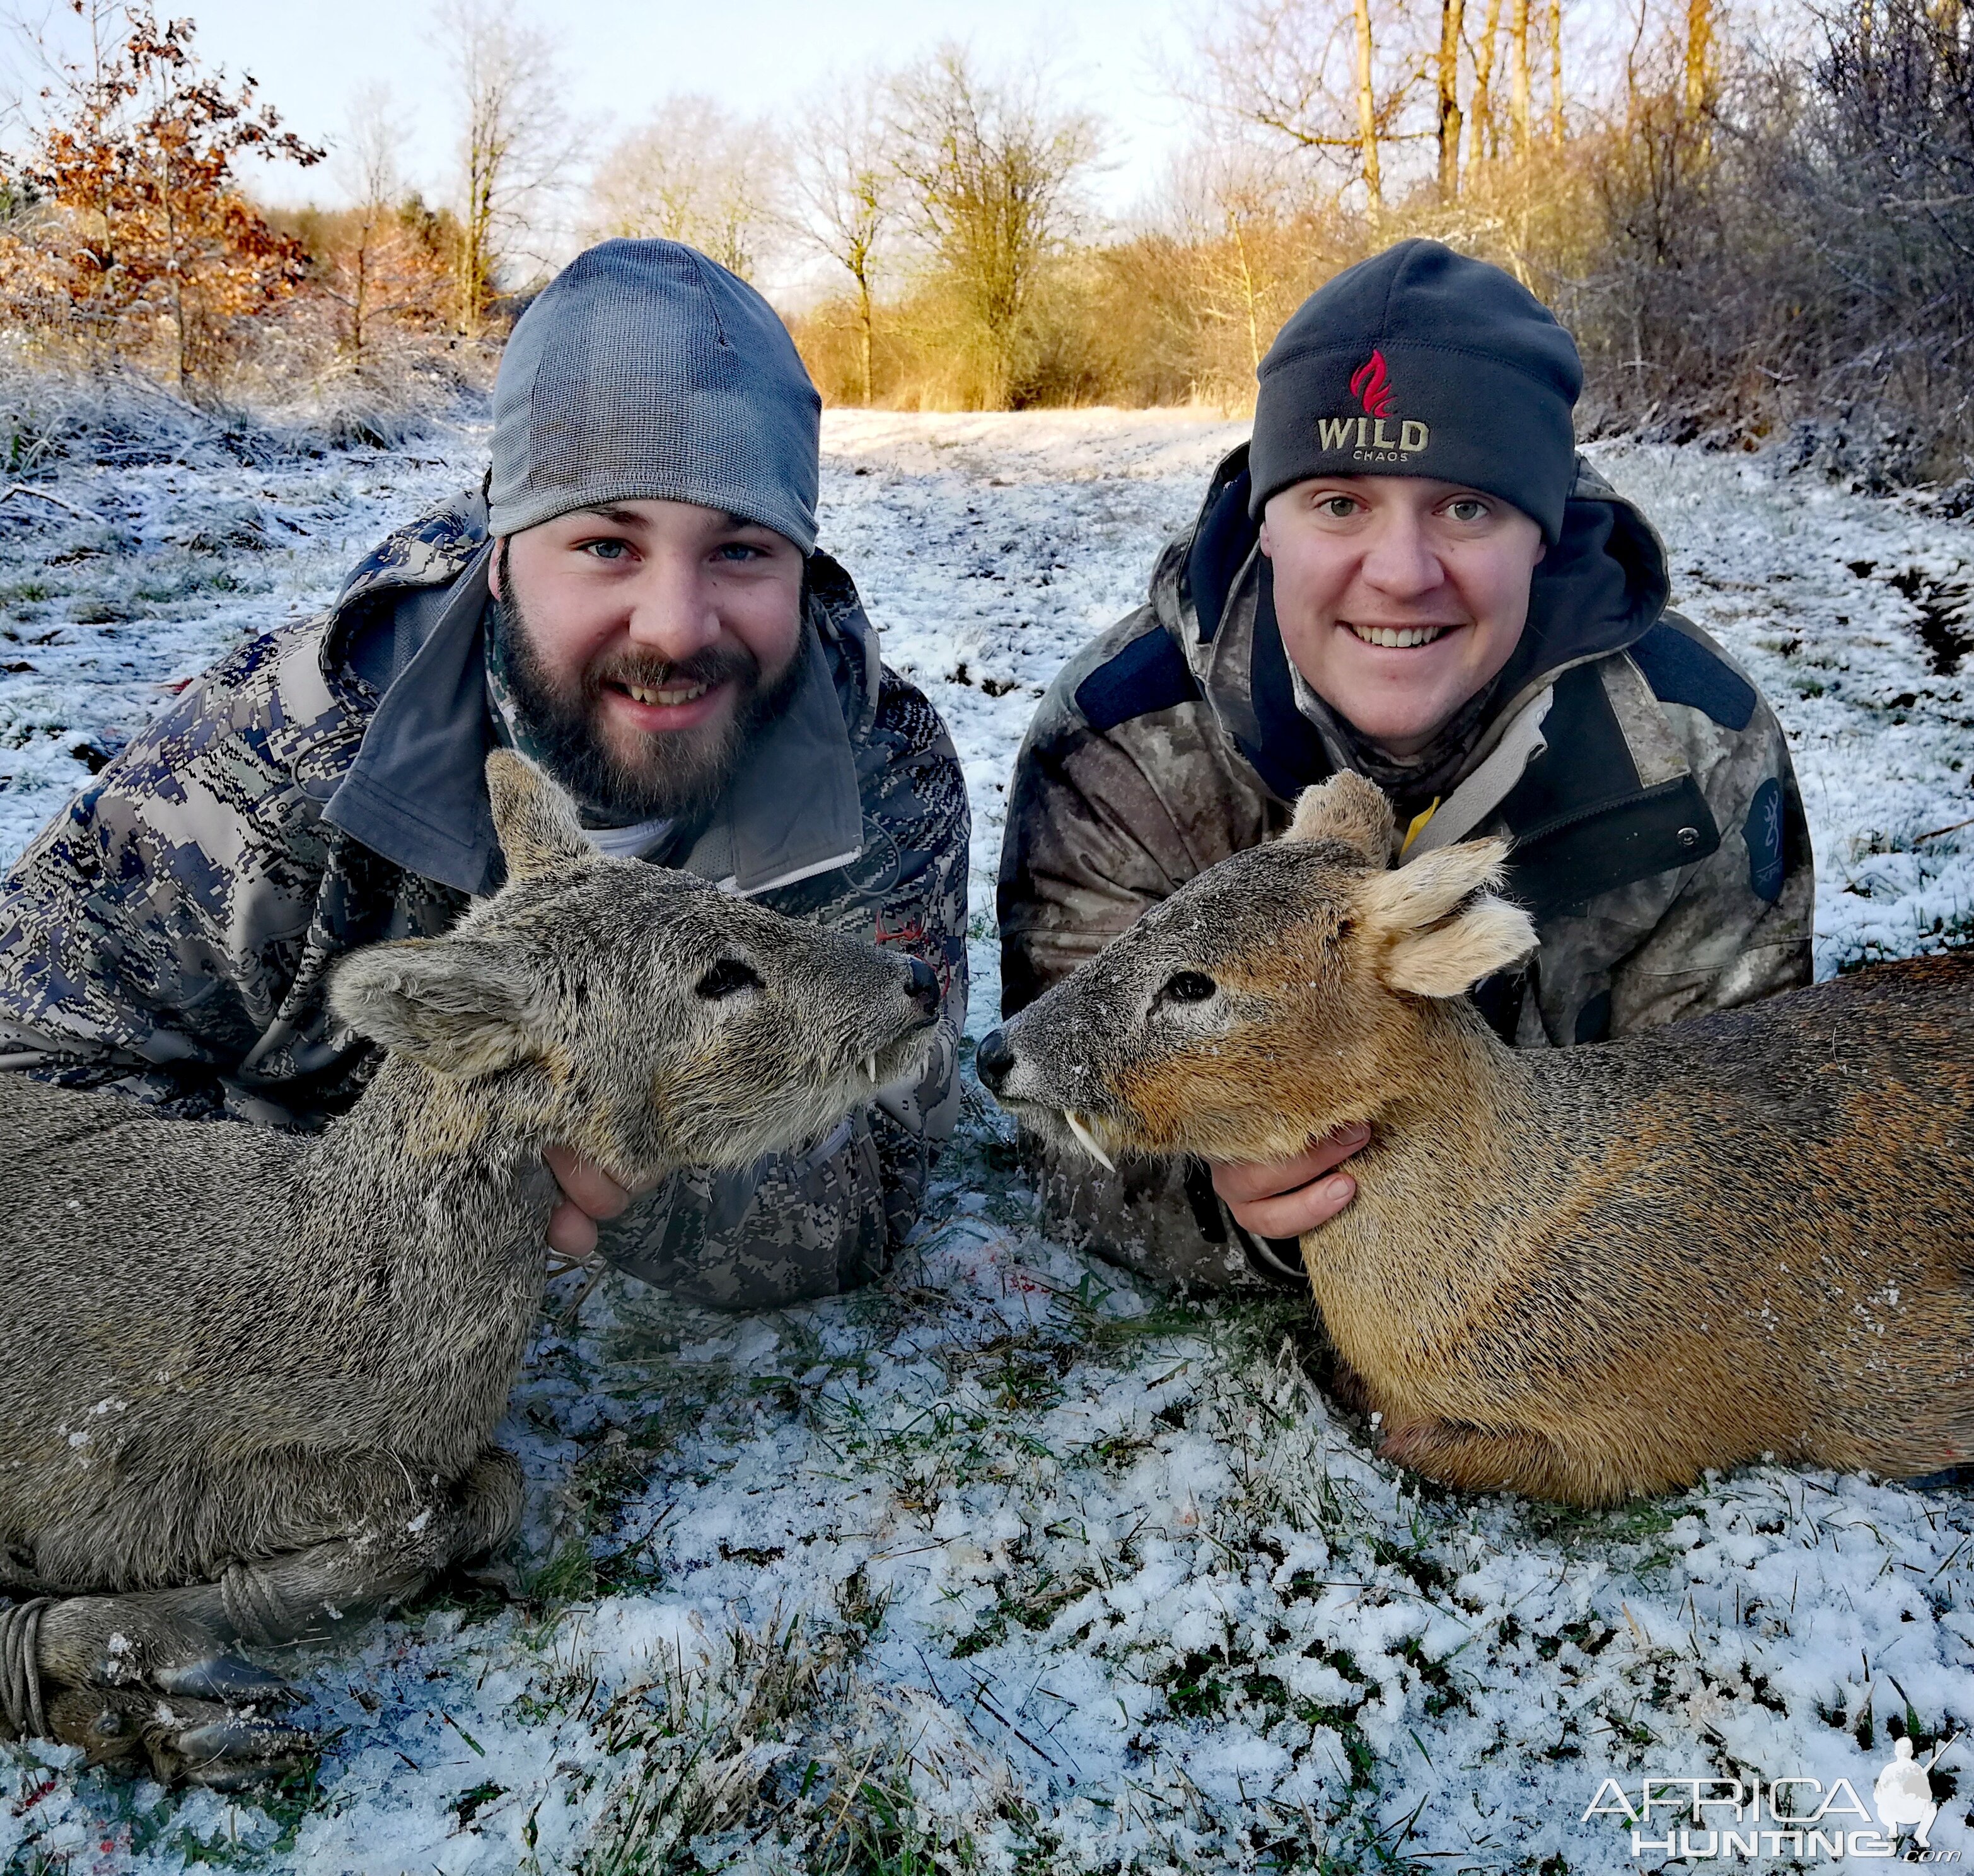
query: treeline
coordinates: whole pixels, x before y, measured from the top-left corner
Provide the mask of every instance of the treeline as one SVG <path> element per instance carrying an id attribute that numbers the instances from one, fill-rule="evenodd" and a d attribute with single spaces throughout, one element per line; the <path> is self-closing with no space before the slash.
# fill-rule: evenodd
<path id="1" fill-rule="evenodd" d="M 1066 205 L 1088 128 L 1028 93 L 966 86 L 963 62 L 945 68 L 948 90 L 976 107 L 948 116 L 940 143 L 950 207 L 928 199 L 922 157 L 887 157 L 881 143 L 850 169 L 901 190 L 888 291 L 861 277 L 798 323 L 799 339 L 828 396 L 898 405 L 1207 402 L 1236 411 L 1251 404 L 1254 366 L 1287 314 L 1337 270 L 1403 236 L 1428 235 L 1502 264 L 1543 296 L 1577 335 L 1588 369 L 1583 427 L 1785 448 L 1878 484 L 1966 479 L 1974 446 L 1974 24 L 1958 0 L 1865 0 L 1798 16 L 1792 41 L 1762 44 L 1710 0 L 1656 14 L 1644 0 L 1618 48 L 1569 84 L 1558 0 L 1442 0 L 1435 19 L 1415 7 L 1385 20 L 1367 0 L 1342 13 L 1280 0 L 1249 0 L 1202 49 L 1198 109 L 1218 131 L 1185 158 L 1135 226 L 1092 240 L 1066 211 L 1025 253 L 973 234 L 1015 225 L 1041 153 L 1053 153 Z M 895 110 L 879 126 L 911 148 L 912 112 Z M 995 264 L 1024 280 L 1019 291 L 986 291 Z M 1016 308 L 996 335 L 987 308 Z"/>
<path id="2" fill-rule="evenodd" d="M 1121 225 L 1091 207 L 1107 128 L 1040 74 L 991 72 L 960 48 L 829 84 L 776 122 L 744 120 L 703 97 L 674 97 L 607 149 L 589 150 L 562 108 L 553 47 L 486 0 L 447 0 L 437 15 L 450 63 L 458 170 L 443 206 L 411 193 L 392 162 L 403 133 L 382 90 L 360 99 L 330 160 L 339 208 L 278 212 L 256 204 L 241 169 L 256 155 L 321 162 L 254 94 L 200 67 L 187 21 L 157 23 L 143 6 L 99 7 L 91 60 L 63 67 L 44 122 L 7 159 L 0 218 L 0 313 L 21 341 L 54 354 L 141 367 L 197 399 L 264 385 L 355 383 L 380 396 L 482 372 L 516 307 L 574 241 L 620 233 L 687 239 L 776 295 L 831 402 L 986 409 L 1069 403 L 1248 405 L 1257 361 L 1293 307 L 1339 268 L 1405 235 L 1429 235 L 1508 266 L 1576 330 L 1589 367 L 1585 426 L 1789 446 L 1877 480 L 1959 480 L 1974 449 L 1974 28 L 1959 0 L 1831 0 L 1762 41 L 1719 0 L 1637 0 L 1617 24 L 1572 0 L 1238 0 L 1216 11 L 1173 88 L 1197 135 Z"/>

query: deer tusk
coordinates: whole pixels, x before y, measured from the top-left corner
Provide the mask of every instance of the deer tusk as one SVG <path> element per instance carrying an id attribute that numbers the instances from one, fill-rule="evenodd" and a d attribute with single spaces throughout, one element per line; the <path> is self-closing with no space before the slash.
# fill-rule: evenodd
<path id="1" fill-rule="evenodd" d="M 1077 1112 L 1065 1108 L 1063 1111 L 1065 1121 L 1074 1136 L 1090 1156 L 1113 1172 L 1117 1170 L 1114 1162 L 1100 1143 L 1091 1125 Z"/>
<path id="2" fill-rule="evenodd" d="M 865 1059 L 864 1065 L 867 1078 L 875 1085 L 878 1080 L 877 1054 L 874 1051 Z"/>

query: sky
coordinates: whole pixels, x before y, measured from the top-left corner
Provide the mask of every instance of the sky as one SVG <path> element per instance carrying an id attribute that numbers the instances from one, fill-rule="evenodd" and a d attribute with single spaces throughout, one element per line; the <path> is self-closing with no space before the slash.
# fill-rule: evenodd
<path id="1" fill-rule="evenodd" d="M 1107 165 L 1090 182 L 1100 208 L 1120 215 L 1154 186 L 1185 135 L 1185 111 L 1173 95 L 1171 77 L 1192 43 L 1197 7 L 1185 0 L 514 0 L 513 17 L 545 32 L 556 45 L 571 111 L 592 126 L 598 148 L 645 120 L 668 94 L 702 90 L 741 114 L 774 114 L 835 74 L 906 63 L 949 39 L 966 43 L 989 68 L 1043 61 L 1061 97 L 1101 113 L 1111 129 Z M 157 0 L 160 16 L 192 15 L 201 57 L 236 75 L 249 71 L 293 130 L 319 143 L 338 136 L 353 96 L 367 84 L 389 83 L 409 132 L 400 165 L 408 181 L 441 198 L 450 180 L 453 116 L 433 0 Z M 269 199 L 331 201 L 340 193 L 333 165 L 266 176 L 256 191 Z M 36 18 L 52 0 L 27 0 L 5 10 Z M 57 8 L 49 16 L 56 31 L 70 30 Z"/>

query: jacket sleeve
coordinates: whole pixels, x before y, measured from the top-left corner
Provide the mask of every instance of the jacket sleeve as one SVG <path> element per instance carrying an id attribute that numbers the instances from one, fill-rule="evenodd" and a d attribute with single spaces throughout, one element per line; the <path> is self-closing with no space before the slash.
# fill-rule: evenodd
<path id="1" fill-rule="evenodd" d="M 916 1221 L 936 1148 L 952 1131 L 959 1107 L 958 1044 L 966 1013 L 969 809 L 958 757 L 938 717 L 921 696 L 887 677 L 875 728 L 858 756 L 864 799 L 866 854 L 857 866 L 769 902 L 795 916 L 810 916 L 923 958 L 940 979 L 943 1012 L 921 1074 L 890 1087 L 808 1149 L 770 1156 L 738 1175 L 690 1169 L 676 1175 L 601 1233 L 604 1254 L 628 1271 L 687 1299 L 735 1309 L 769 1307 L 843 1292 L 874 1278 Z"/>
<path id="2" fill-rule="evenodd" d="M 998 889 L 1004 1018 L 1014 1015 L 1120 935 L 1146 910 L 1207 867 L 1266 837 L 1271 804 L 1250 773 L 1235 764 L 1203 705 L 1171 703 L 1169 689 L 1135 696 L 1101 680 L 1086 695 L 1103 695 L 1112 706 L 1093 722 L 1075 700 L 1093 676 L 1144 667 L 1132 649 L 1161 626 L 1145 610 L 1131 615 L 1067 665 L 1038 710 L 1019 753 L 1011 785 Z M 1021 1154 L 1040 1194 L 1045 1229 L 1158 1281 L 1215 1290 L 1254 1281 L 1244 1244 L 1198 1163 L 1133 1161 L 1110 1173 L 1081 1154 L 1023 1135 Z M 1163 706 L 1108 721 L 1110 711 L 1146 703 Z"/>
<path id="3" fill-rule="evenodd" d="M 882 1091 L 867 1113 L 880 1178 L 888 1244 L 895 1248 L 916 1225 L 937 1148 L 952 1133 L 959 1107 L 959 1045 L 968 1009 L 971 819 L 965 778 L 951 740 L 929 704 L 911 691 L 907 705 L 880 711 L 879 730 L 893 742 L 881 774 L 866 791 L 897 855 L 895 876 L 882 890 L 871 933 L 880 945 L 919 956 L 933 969 L 941 988 L 942 1015 L 919 1076 Z"/>
<path id="4" fill-rule="evenodd" d="M 1165 633 L 1148 608 L 1128 616 L 1069 662 L 1053 683 L 1025 738 L 1011 782 L 996 897 L 1002 949 L 1002 1015 L 1011 1016 L 1120 935 L 1145 911 L 1206 867 L 1265 837 L 1270 805 L 1251 772 L 1235 760 L 1206 707 L 1195 700 L 1175 700 L 1140 651 L 1147 643 L 1162 651 Z M 1107 707 L 1093 720 L 1078 699 L 1101 697 Z"/>
<path id="5" fill-rule="evenodd" d="M 1815 870 L 1808 828 L 1784 733 L 1772 709 L 1759 694 L 1743 725 L 1723 724 L 1698 707 L 1669 704 L 1664 714 L 1681 741 L 1714 822 L 1720 844 L 1700 861 L 1595 900 L 1582 913 L 1546 930 L 1536 961 L 1543 1036 L 1528 1035 L 1517 1040 L 1567 1045 L 1638 1032 L 1759 1000 L 1811 982 Z"/>
<path id="6" fill-rule="evenodd" d="M 0 886 L 0 1064 L 116 1086 L 190 1113 L 218 1111 L 229 1078 L 267 1036 L 293 984 L 327 854 L 318 815 L 282 759 L 281 736 L 297 728 L 297 711 L 332 720 L 342 712 L 314 669 L 313 638 L 296 632 L 255 641 L 195 684 L 113 760 L 28 848 Z M 313 683 L 284 700 L 279 675 L 290 664 L 305 665 Z"/>
<path id="7" fill-rule="evenodd" d="M 1793 767 L 1780 724 L 1764 700 L 1745 730 L 1730 738 L 1715 736 L 1700 780 L 1721 837 L 1719 848 L 1694 869 L 1648 937 L 1613 973 L 1612 1034 L 1620 1035 L 1738 1006 L 1809 984 L 1813 976 L 1812 944 L 1815 896 L 1812 850 Z"/>

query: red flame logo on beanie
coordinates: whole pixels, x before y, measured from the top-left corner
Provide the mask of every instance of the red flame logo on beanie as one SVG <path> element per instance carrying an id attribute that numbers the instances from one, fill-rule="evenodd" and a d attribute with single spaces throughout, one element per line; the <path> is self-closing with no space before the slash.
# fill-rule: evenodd
<path id="1" fill-rule="evenodd" d="M 1357 397 L 1366 414 L 1375 418 L 1384 418 L 1390 415 L 1391 392 L 1386 362 L 1381 350 L 1374 349 L 1368 360 L 1351 376 L 1349 389 Z"/>

